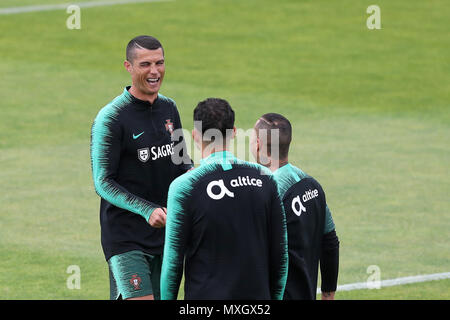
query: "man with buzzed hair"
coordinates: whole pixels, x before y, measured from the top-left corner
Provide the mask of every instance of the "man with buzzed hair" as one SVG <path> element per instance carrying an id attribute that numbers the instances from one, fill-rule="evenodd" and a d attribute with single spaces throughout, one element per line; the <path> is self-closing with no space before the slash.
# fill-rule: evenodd
<path id="1" fill-rule="evenodd" d="M 192 162 L 184 152 L 184 140 L 173 141 L 172 132 L 182 127 L 178 111 L 175 102 L 159 93 L 165 73 L 165 58 L 162 45 L 156 38 L 149 36 L 138 36 L 130 41 L 126 50 L 125 68 L 130 73 L 132 85 L 125 88 L 124 92 L 100 110 L 93 123 L 91 135 L 91 158 L 93 179 L 96 192 L 101 198 L 100 211 L 101 239 L 102 247 L 110 270 L 110 299 L 159 299 L 159 288 L 166 217 L 167 194 L 170 183 L 183 173 L 192 168 Z M 176 150 L 182 150 L 180 155 Z"/>
<path id="2" fill-rule="evenodd" d="M 284 298 L 298 300 L 303 299 L 314 300 L 316 296 L 319 261 L 320 261 L 321 281 L 322 300 L 334 299 L 337 284 L 339 257 L 339 243 L 331 213 L 326 203 L 325 194 L 320 184 L 313 178 L 291 164 L 288 159 L 289 149 L 292 137 L 292 130 L 291 123 L 284 116 L 274 113 L 269 113 L 262 116 L 256 123 L 250 141 L 251 151 L 258 163 L 264 164 L 272 171 L 279 187 L 286 214 L 288 237 L 289 259 L 288 276 Z"/>

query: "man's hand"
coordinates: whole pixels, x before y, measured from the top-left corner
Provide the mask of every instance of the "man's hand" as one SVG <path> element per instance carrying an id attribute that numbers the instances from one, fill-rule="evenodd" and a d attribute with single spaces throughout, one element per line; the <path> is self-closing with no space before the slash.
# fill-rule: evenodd
<path id="1" fill-rule="evenodd" d="M 322 300 L 334 300 L 335 292 L 322 292 L 321 297 L 322 295 Z"/>
<path id="2" fill-rule="evenodd" d="M 150 216 L 148 223 L 153 227 L 157 228 L 161 228 L 165 226 L 166 222 L 166 215 L 167 209 L 165 208 L 158 208 L 154 210 Z"/>

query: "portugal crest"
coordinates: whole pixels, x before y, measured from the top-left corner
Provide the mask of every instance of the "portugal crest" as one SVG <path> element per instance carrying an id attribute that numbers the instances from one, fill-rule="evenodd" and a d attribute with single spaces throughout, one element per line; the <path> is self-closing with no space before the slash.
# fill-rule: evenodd
<path id="1" fill-rule="evenodd" d="M 132 286 L 133 284 L 134 290 L 140 290 L 141 288 L 140 289 L 141 278 L 136 274 L 135 274 L 131 277 L 130 282 Z"/>
<path id="2" fill-rule="evenodd" d="M 167 119 L 166 122 L 165 127 L 167 132 L 168 131 L 169 131 L 171 135 L 173 133 L 174 129 L 173 123 L 172 123 L 170 119 Z"/>
<path id="3" fill-rule="evenodd" d="M 149 155 L 150 151 L 148 147 L 146 148 L 138 149 L 137 151 L 138 155 L 138 159 L 142 162 L 147 162 L 149 158 Z"/>

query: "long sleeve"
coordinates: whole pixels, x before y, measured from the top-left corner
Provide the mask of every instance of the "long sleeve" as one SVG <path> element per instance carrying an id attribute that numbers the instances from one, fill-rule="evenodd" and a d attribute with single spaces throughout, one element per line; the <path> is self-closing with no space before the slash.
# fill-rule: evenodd
<path id="1" fill-rule="evenodd" d="M 269 230 L 270 237 L 269 241 L 270 245 L 270 271 L 271 293 L 271 298 L 274 300 L 282 300 L 284 294 L 288 273 L 288 255 L 287 232 L 285 212 L 281 201 L 276 183 L 274 183 L 271 213 L 270 220 Z"/>
<path id="2" fill-rule="evenodd" d="M 154 209 L 158 208 L 159 206 L 135 195 L 130 192 L 116 181 L 116 175 L 120 161 L 122 131 L 116 117 L 120 108 L 113 104 L 109 104 L 99 112 L 93 124 L 91 132 L 91 160 L 92 172 L 95 189 L 98 195 L 113 205 L 137 214 L 143 217 L 147 222 Z"/>
<path id="3" fill-rule="evenodd" d="M 336 291 L 337 285 L 338 274 L 339 264 L 339 240 L 335 230 L 335 226 L 330 209 L 327 204 L 326 209 L 324 228 L 324 233 L 322 239 L 322 244 L 320 261 L 321 279 L 322 277 L 321 292 L 332 292 Z"/>
<path id="4" fill-rule="evenodd" d="M 333 230 L 323 235 L 321 253 L 320 264 L 321 276 L 322 280 L 321 289 L 322 292 L 332 292 L 336 291 L 337 285 L 338 274 L 339 264 L 339 240 L 334 229 Z"/>
<path id="5" fill-rule="evenodd" d="M 183 272 L 183 263 L 189 231 L 188 209 L 185 200 L 189 193 L 188 185 L 181 176 L 173 182 L 169 188 L 166 227 L 164 252 L 160 283 L 161 297 L 162 300 L 176 300 L 178 295 L 179 288 Z"/>

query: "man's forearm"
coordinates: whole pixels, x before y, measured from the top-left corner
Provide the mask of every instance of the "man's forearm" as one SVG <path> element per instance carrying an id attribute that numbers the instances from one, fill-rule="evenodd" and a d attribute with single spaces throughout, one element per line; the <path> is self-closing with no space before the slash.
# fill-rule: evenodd
<path id="1" fill-rule="evenodd" d="M 320 266 L 322 282 L 321 288 L 322 294 L 322 298 L 324 293 L 328 296 L 333 297 L 337 287 L 337 283 L 339 266 L 339 240 L 336 234 L 335 230 L 323 235 L 322 245 L 322 249 L 320 261 Z"/>
<path id="2" fill-rule="evenodd" d="M 133 194 L 129 192 L 124 188 L 111 179 L 103 178 L 94 179 L 94 183 L 95 189 L 98 195 L 113 205 L 128 211 L 132 212 L 141 216 L 147 221 L 149 221 L 150 216 L 155 209 L 160 208 L 157 204 L 152 203 Z"/>

